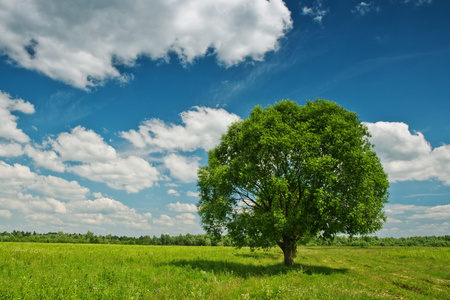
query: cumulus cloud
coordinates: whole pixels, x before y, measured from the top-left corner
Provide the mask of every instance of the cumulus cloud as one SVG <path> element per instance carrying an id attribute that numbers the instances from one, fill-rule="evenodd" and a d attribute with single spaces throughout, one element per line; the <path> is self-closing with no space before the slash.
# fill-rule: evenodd
<path id="1" fill-rule="evenodd" d="M 419 132 L 411 133 L 407 124 L 403 123 L 378 122 L 376 123 L 365 123 L 369 130 L 372 136 L 370 140 L 375 145 L 374 149 L 379 157 L 386 172 L 388 173 L 390 181 L 394 182 L 412 180 L 422 180 L 437 179 L 450 186 L 450 145 L 445 145 L 432 149 L 431 145 L 427 142 L 423 134 Z"/>
<path id="2" fill-rule="evenodd" d="M 167 194 L 176 196 L 180 196 L 180 195 L 177 191 L 173 189 L 169 189 L 167 192 Z"/>
<path id="3" fill-rule="evenodd" d="M 10 157 L 19 156 L 23 154 L 23 150 L 21 145 L 17 143 L 13 142 L 11 143 L 0 143 L 0 157 Z"/>
<path id="4" fill-rule="evenodd" d="M 135 209 L 129 207 L 120 202 L 110 198 L 103 197 L 94 200 L 76 201 L 67 203 L 67 208 L 71 213 L 64 216 L 65 222 L 75 222 L 85 224 L 99 228 L 106 226 L 109 228 L 119 228 L 121 227 L 142 230 L 149 230 L 152 228 L 148 223 L 148 213 L 142 214 L 138 213 Z"/>
<path id="5" fill-rule="evenodd" d="M 0 188 L 3 195 L 7 194 L 14 195 L 19 193 L 31 191 L 38 192 L 48 197 L 66 200 L 76 200 L 85 199 L 86 195 L 89 191 L 87 188 L 80 186 L 78 182 L 74 181 L 68 181 L 59 177 L 39 175 L 31 171 L 29 167 L 18 164 L 10 165 L 0 160 Z"/>
<path id="6" fill-rule="evenodd" d="M 195 157 L 190 158 L 172 153 L 172 154 L 168 155 L 164 158 L 164 162 L 165 166 L 169 169 L 171 175 L 176 178 L 186 183 L 193 182 L 197 179 L 197 173 L 199 166 L 199 159 Z"/>
<path id="7" fill-rule="evenodd" d="M 8 140 L 12 140 L 21 143 L 27 143 L 30 139 L 22 130 L 17 128 L 17 121 L 18 117 L 12 114 L 11 112 L 16 111 L 21 112 L 27 114 L 32 114 L 35 112 L 34 107 L 32 104 L 21 99 L 14 99 L 8 94 L 0 91 L 0 124 L 1 122 L 0 131 L 0 138 L 4 138 Z"/>
<path id="8" fill-rule="evenodd" d="M 37 167 L 38 166 L 43 167 L 50 170 L 58 172 L 65 172 L 65 166 L 60 158 L 55 151 L 43 151 L 37 148 L 35 148 L 30 145 L 26 145 L 24 151 L 27 156 L 33 159 Z"/>
<path id="9" fill-rule="evenodd" d="M 43 226 L 47 225 L 56 226 L 60 226 L 64 224 L 63 222 L 58 216 L 44 213 L 33 213 L 35 214 L 30 214 L 25 217 L 26 220 L 31 220 L 35 226 Z"/>
<path id="10" fill-rule="evenodd" d="M 352 13 L 358 14 L 362 16 L 372 11 L 378 12 L 380 11 L 380 7 L 376 5 L 377 4 L 373 1 L 369 2 L 362 2 L 358 3 L 352 11 Z"/>
<path id="11" fill-rule="evenodd" d="M 385 210 L 386 214 L 393 215 L 402 215 L 406 213 L 416 213 L 423 214 L 428 207 L 424 206 L 418 206 L 410 204 L 407 205 L 403 204 L 387 204 L 385 207 L 384 212 Z"/>
<path id="12" fill-rule="evenodd" d="M 185 194 L 189 197 L 197 197 L 200 195 L 196 192 L 189 191 Z"/>
<path id="13" fill-rule="evenodd" d="M 17 211 L 23 213 L 28 220 L 32 220 L 42 224 L 88 224 L 103 224 L 116 225 L 121 224 L 135 228 L 150 229 L 147 220 L 148 216 L 142 216 L 118 201 L 102 197 L 93 201 L 86 199 L 89 189 L 81 186 L 75 181 L 68 181 L 59 177 L 38 175 L 25 166 L 18 164 L 10 165 L 0 160 L 0 209 L 6 211 Z M 5 212 L 5 216 L 10 215 Z"/>
<path id="14" fill-rule="evenodd" d="M 191 204 L 185 203 L 175 202 L 177 203 L 171 203 L 167 205 L 168 208 L 173 211 L 180 212 L 197 212 L 197 207 L 195 204 Z"/>
<path id="15" fill-rule="evenodd" d="M 163 178 L 157 169 L 142 157 L 132 155 L 123 157 L 97 133 L 78 125 L 69 132 L 63 132 L 54 138 L 50 138 L 41 145 L 31 144 L 23 146 L 17 143 L 0 143 L 0 155 L 7 157 L 19 155 L 23 153 L 34 160 L 35 166 L 58 172 L 71 172 L 94 181 L 101 182 L 114 189 L 125 190 L 130 193 L 136 193 L 146 188 L 152 187 L 155 183 Z M 144 122 L 139 126 L 139 131 L 132 130 L 119 133 L 122 137 L 128 140 L 137 147 L 144 147 L 151 152 L 171 153 L 164 156 L 161 160 L 172 177 L 186 183 L 193 182 L 197 179 L 197 172 L 199 165 L 199 157 L 188 157 L 172 152 L 181 151 L 209 150 L 217 144 L 222 134 L 226 132 L 229 125 L 241 119 L 237 116 L 222 109 L 215 109 L 203 107 L 194 107 L 193 109 L 180 114 L 182 125 L 168 124 L 156 119 L 152 119 Z M 22 101 L 12 103 L 24 111 L 31 111 L 31 107 Z"/>
<path id="16" fill-rule="evenodd" d="M 112 146 L 108 145 L 99 134 L 78 125 L 69 132 L 64 132 L 59 134 L 56 139 L 51 139 L 45 144 L 52 149 L 45 152 L 27 145 L 25 151 L 28 156 L 34 159 L 36 165 L 45 167 L 51 170 L 62 172 L 65 170 L 89 179 L 93 181 L 102 182 L 111 188 L 121 190 L 125 190 L 129 193 L 136 193 L 146 188 L 153 186 L 155 182 L 159 180 L 159 171 L 147 161 L 142 158 L 135 156 L 121 157 Z"/>
<path id="17" fill-rule="evenodd" d="M 101 197 L 94 200 L 74 201 L 67 204 L 68 208 L 81 214 L 82 213 L 96 214 L 113 215 L 117 218 L 132 220 L 136 213 L 135 209 L 131 209 L 122 203 L 113 199 L 105 197 Z"/>
<path id="18" fill-rule="evenodd" d="M 108 162 L 95 162 L 87 164 L 69 166 L 68 169 L 69 170 L 80 176 L 85 177 L 91 180 L 104 183 L 111 188 L 119 190 L 125 190 L 129 193 L 136 193 L 146 188 L 152 187 L 155 182 L 159 180 L 159 173 L 157 169 L 149 164 L 147 161 L 139 157 L 133 156 L 125 158 L 117 158 Z"/>
<path id="19" fill-rule="evenodd" d="M 85 198 L 87 193 L 90 191 L 87 188 L 83 187 L 76 181 L 68 181 L 62 178 L 49 175 L 48 176 L 38 175 L 36 180 L 29 185 L 28 188 L 39 192 L 50 197 L 66 200 L 76 200 Z"/>
<path id="20" fill-rule="evenodd" d="M 83 199 L 79 200 L 72 200 L 65 202 L 51 198 L 19 193 L 16 197 L 0 197 L 0 217 L 9 218 L 13 215 L 16 219 L 23 217 L 25 222 L 30 222 L 37 229 L 42 228 L 42 231 L 51 231 L 60 230 L 71 231 L 80 229 L 102 231 L 111 230 L 120 231 L 128 228 L 146 231 L 151 229 L 148 219 L 152 217 L 150 213 L 139 214 L 135 209 L 128 207 L 122 203 L 111 198 L 101 197 L 94 200 Z"/>
<path id="21" fill-rule="evenodd" d="M 311 7 L 305 6 L 301 7 L 301 14 L 305 16 L 309 16 L 313 18 L 314 21 L 318 23 L 322 23 L 323 17 L 329 12 L 329 8 L 323 8 L 323 5 L 321 0 L 316 0 L 312 6 Z"/>
<path id="22" fill-rule="evenodd" d="M 166 150 L 173 151 L 193 151 L 200 148 L 207 151 L 214 147 L 218 142 L 222 134 L 226 132 L 229 125 L 234 122 L 241 119 L 237 115 L 230 113 L 223 109 L 216 109 L 204 107 L 194 107 L 193 109 L 180 114 L 183 125 L 168 124 L 158 119 L 152 119 L 145 121 L 139 126 L 139 131 L 131 130 L 127 132 L 120 132 L 121 136 L 131 142 L 135 147 L 142 148 L 146 147 L 150 148 L 154 151 L 162 151 Z"/>
<path id="23" fill-rule="evenodd" d="M 107 80 L 114 79 L 124 82 L 132 78 L 132 74 L 122 73 L 115 67 L 119 64 L 132 66 L 138 57 L 146 56 L 154 60 L 168 60 L 170 52 L 176 54 L 183 64 L 192 63 L 195 59 L 212 53 L 216 56 L 219 63 L 229 67 L 247 59 L 262 60 L 266 52 L 278 50 L 279 41 L 292 26 L 290 12 L 282 0 L 262 1 L 223 0 L 216 1 L 202 0 L 174 1 L 159 0 L 145 1 L 86 1 L 78 2 L 51 0 L 45 2 L 39 1 L 27 1 L 18 5 L 13 1 L 1 1 L 0 6 L 0 50 L 12 60 L 22 67 L 40 72 L 56 80 L 60 80 L 76 87 L 84 89 L 101 84 Z"/>
<path id="24" fill-rule="evenodd" d="M 164 214 L 159 217 L 161 218 L 153 220 L 154 225 L 155 224 L 162 225 L 166 227 L 172 227 L 176 225 L 181 226 L 193 226 L 197 225 L 196 218 L 196 216 L 190 213 L 183 213 L 183 214 L 172 217 L 169 216 Z"/>
<path id="25" fill-rule="evenodd" d="M 91 130 L 86 130 L 84 127 L 78 126 L 72 129 L 71 133 L 66 132 L 59 134 L 56 140 L 52 140 L 51 143 L 54 150 L 58 152 L 63 161 L 75 161 L 87 163 L 96 162 L 106 162 L 117 159 L 117 154 L 114 148 L 105 143 L 102 137 L 93 131 Z"/>
<path id="26" fill-rule="evenodd" d="M 184 225 L 195 225 L 196 223 L 196 217 L 194 214 L 188 213 L 183 213 L 183 214 L 176 216 L 177 221 Z"/>
<path id="27" fill-rule="evenodd" d="M 159 219 L 156 219 L 152 221 L 154 222 L 152 223 L 166 226 L 170 226 L 171 227 L 175 225 L 173 218 L 172 218 L 167 215 L 163 214 L 164 215 L 161 215 Z"/>

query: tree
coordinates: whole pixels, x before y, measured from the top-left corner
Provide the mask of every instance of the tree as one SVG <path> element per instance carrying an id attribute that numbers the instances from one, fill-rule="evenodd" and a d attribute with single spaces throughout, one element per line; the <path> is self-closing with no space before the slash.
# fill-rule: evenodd
<path id="1" fill-rule="evenodd" d="M 233 239 L 235 245 L 239 247 L 246 245 L 265 248 L 277 245 L 283 250 L 285 264 L 291 267 L 297 248 L 297 240 L 320 235 L 327 237 L 342 233 L 351 235 L 372 233 L 380 229 L 385 218 L 382 205 L 387 202 L 389 184 L 385 173 L 368 139 L 370 135 L 366 126 L 361 123 L 358 116 L 333 102 L 318 99 L 301 106 L 288 99 L 264 108 L 257 106 L 252 110 L 249 118 L 232 124 L 217 146 L 208 152 L 208 165 L 200 168 L 198 185 L 200 194 L 199 213 L 204 229 L 213 236 L 218 236 L 225 232 Z"/>

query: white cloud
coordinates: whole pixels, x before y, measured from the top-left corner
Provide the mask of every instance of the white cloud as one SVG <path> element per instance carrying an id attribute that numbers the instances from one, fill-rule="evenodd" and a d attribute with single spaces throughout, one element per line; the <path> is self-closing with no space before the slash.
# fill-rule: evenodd
<path id="1" fill-rule="evenodd" d="M 78 2 L 50 0 L 45 2 L 39 1 L 28 1 L 18 5 L 13 1 L 2 1 L 0 5 L 0 50 L 19 65 L 25 68 L 41 72 L 50 77 L 83 89 L 101 84 L 106 80 L 116 79 L 123 83 L 132 78 L 132 74 L 121 74 L 115 66 L 119 64 L 132 65 L 139 56 L 146 56 L 156 60 L 168 60 L 169 53 L 175 53 L 183 63 L 190 63 L 213 52 L 220 64 L 231 66 L 247 59 L 262 60 L 266 52 L 277 50 L 279 40 L 292 25 L 289 10 L 281 0 L 263 1 L 222 0 L 215 1 L 203 0 L 173 1 L 160 0 L 146 1 L 92 1 Z"/>
<path id="2" fill-rule="evenodd" d="M 175 225 L 180 226 L 193 226 L 197 225 L 196 218 L 196 216 L 190 213 L 183 213 L 185 214 L 178 215 L 175 217 L 171 217 L 165 214 L 161 215 L 159 219 L 152 220 L 154 224 L 162 225 L 166 227 L 174 227 Z"/>
<path id="3" fill-rule="evenodd" d="M 25 209 L 23 209 L 23 212 L 30 213 L 40 212 L 41 213 L 59 213 L 63 214 L 67 212 L 66 203 L 52 198 L 42 198 L 38 196 L 27 195 L 23 195 L 20 199 L 25 206 Z"/>
<path id="4" fill-rule="evenodd" d="M 58 217 L 56 215 L 52 215 L 44 213 L 33 213 L 35 214 L 30 214 L 25 217 L 25 219 L 31 220 L 35 226 L 42 226 L 45 224 L 47 224 L 55 226 L 60 226 L 64 224 L 62 220 Z"/>
<path id="5" fill-rule="evenodd" d="M 450 204 L 446 205 L 442 205 L 431 207 L 427 207 L 423 212 L 419 213 L 417 213 L 409 217 L 409 219 L 422 219 L 443 220 L 450 220 Z"/>
<path id="6" fill-rule="evenodd" d="M 127 228 L 135 229 L 145 231 L 150 230 L 151 226 L 148 223 L 148 219 L 151 218 L 151 213 L 140 214 L 134 209 L 128 207 L 122 203 L 113 199 L 103 197 L 92 200 L 72 200 L 68 202 L 64 202 L 51 198 L 42 198 L 38 196 L 29 195 L 24 195 L 19 193 L 17 197 L 11 198 L 4 198 L 0 197 L 0 216 L 20 218 L 23 214 L 23 219 L 38 228 L 46 228 L 41 231 L 53 231 L 58 230 L 73 231 L 75 230 L 79 232 L 82 227 L 85 230 L 93 230 L 106 232 L 106 227 L 110 234 L 112 229 L 117 232 Z"/>
<path id="7" fill-rule="evenodd" d="M 199 197 L 199 194 L 196 192 L 189 191 L 185 194 L 189 197 Z"/>
<path id="8" fill-rule="evenodd" d="M 26 166 L 18 164 L 10 165 L 0 160 L 0 215 L 5 218 L 9 218 L 21 226 L 33 226 L 37 230 L 44 227 L 46 231 L 64 229 L 68 231 L 79 231 L 81 227 L 92 231 L 91 225 L 95 225 L 94 229 L 100 229 L 106 226 L 110 228 L 132 228 L 142 230 L 147 230 L 151 228 L 147 221 L 149 215 L 143 215 L 115 200 L 102 197 L 92 201 L 85 199 L 90 190 L 81 186 L 75 181 L 70 181 L 54 176 L 45 176 L 34 173 Z M 101 197 L 100 193 L 94 194 Z"/>
<path id="9" fill-rule="evenodd" d="M 137 156 L 129 156 L 125 158 L 121 158 L 114 148 L 106 143 L 100 135 L 91 130 L 88 130 L 80 126 L 78 126 L 72 129 L 70 133 L 66 132 L 59 134 L 55 140 L 50 139 L 48 143 L 52 147 L 52 151 L 39 151 L 29 146 L 26 151 L 28 155 L 34 159 L 37 165 L 46 167 L 55 171 L 62 171 L 66 170 L 96 182 L 102 182 L 111 188 L 121 190 L 125 190 L 129 193 L 136 193 L 143 189 L 153 186 L 155 182 L 159 180 L 159 173 L 156 168 L 149 164 L 149 162 Z M 68 162 L 66 166 L 61 161 Z"/>
<path id="10" fill-rule="evenodd" d="M 6 210 L 0 209 L 0 218 L 10 218 L 12 214 L 11 213 L 9 210 Z"/>
<path id="11" fill-rule="evenodd" d="M 38 175 L 30 171 L 29 167 L 18 164 L 10 165 L 0 160 L 0 190 L 2 194 L 16 194 L 28 188 L 38 177 Z"/>
<path id="12" fill-rule="evenodd" d="M 417 6 L 420 6 L 426 4 L 430 4 L 434 1 L 432 0 L 404 0 L 405 5 L 406 4 L 411 3 Z"/>
<path id="13" fill-rule="evenodd" d="M 62 162 L 60 158 L 55 151 L 42 151 L 33 147 L 27 144 L 24 149 L 27 156 L 33 159 L 37 166 L 41 166 L 47 169 L 58 172 L 65 172 L 65 166 Z"/>
<path id="14" fill-rule="evenodd" d="M 188 157 L 173 153 L 179 151 L 193 151 L 200 149 L 207 151 L 214 147 L 219 142 L 220 138 L 227 130 L 230 124 L 241 119 L 237 115 L 230 113 L 223 109 L 216 109 L 204 107 L 195 107 L 191 110 L 180 113 L 182 125 L 167 124 L 158 119 L 152 119 L 142 122 L 138 130 L 131 130 L 127 132 L 121 132 L 120 135 L 132 143 L 135 147 L 142 148 L 146 148 L 150 152 L 172 152 L 163 158 L 164 165 L 169 171 L 171 176 L 183 182 L 194 182 L 197 178 L 197 172 L 199 165 L 199 158 L 195 157 Z"/>
<path id="15" fill-rule="evenodd" d="M 313 6 L 309 7 L 304 5 L 301 9 L 301 14 L 307 16 L 311 16 L 315 22 L 320 23 L 322 23 L 323 17 L 329 12 L 329 8 L 323 8 L 323 5 L 321 0 L 316 0 Z"/>
<path id="16" fill-rule="evenodd" d="M 174 221 L 175 220 L 167 215 L 163 214 L 164 215 L 161 215 L 159 219 L 154 219 L 153 222 L 155 224 L 167 226 L 169 226 L 171 227 L 175 225 Z"/>
<path id="17" fill-rule="evenodd" d="M 401 237 L 414 236 L 439 235 L 446 235 L 450 234 L 450 229 L 448 220 L 450 219 L 450 204 L 434 206 L 424 206 L 400 204 L 386 204 L 384 210 L 387 216 L 387 221 L 384 225 L 382 230 L 377 233 L 377 235 L 386 237 L 391 236 Z"/>
<path id="18" fill-rule="evenodd" d="M 14 142 L 10 143 L 0 143 L 0 157 L 10 157 L 19 156 L 23 154 L 23 150 L 21 145 Z"/>
<path id="19" fill-rule="evenodd" d="M 141 148 L 148 147 L 155 151 L 161 151 L 166 150 L 173 151 L 177 150 L 182 151 L 192 151 L 201 148 L 207 151 L 214 147 L 218 142 L 222 134 L 226 132 L 229 125 L 234 122 L 240 120 L 238 116 L 228 112 L 223 109 L 216 109 L 204 107 L 194 107 L 194 109 L 180 114 L 183 125 L 167 124 L 158 119 L 152 119 L 142 122 L 138 131 L 132 130 L 120 133 L 122 137 L 130 141 L 136 147 Z"/>
<path id="20" fill-rule="evenodd" d="M 75 181 L 68 181 L 59 177 L 39 175 L 33 172 L 26 166 L 18 164 L 10 165 L 0 160 L 0 195 L 14 195 L 23 192 L 31 191 L 38 192 L 48 197 L 66 200 L 74 200 L 85 199 L 86 195 L 89 191 L 87 188 L 81 186 Z"/>
<path id="21" fill-rule="evenodd" d="M 390 217 L 388 217 L 386 222 L 388 223 L 395 224 L 403 223 L 404 221 Z"/>
<path id="22" fill-rule="evenodd" d="M 120 212 L 135 212 L 133 208 L 132 210 L 122 203 L 113 199 L 102 197 L 94 200 L 90 200 L 76 201 L 69 203 L 68 206 L 74 211 L 78 213 L 93 213 L 112 214 Z"/>
<path id="23" fill-rule="evenodd" d="M 189 158 L 179 155 L 171 153 L 164 158 L 164 163 L 166 167 L 170 170 L 170 174 L 174 177 L 186 183 L 193 182 L 197 179 L 197 171 L 199 167 L 199 159 L 195 157 L 193 158 Z"/>
<path id="24" fill-rule="evenodd" d="M 412 180 L 422 180 L 437 179 L 450 186 L 450 145 L 445 145 L 432 149 L 431 145 L 426 141 L 422 133 L 418 132 L 411 134 L 407 124 L 401 123 L 378 122 L 376 123 L 364 123 L 369 129 L 372 136 L 370 139 L 375 146 L 375 150 L 381 161 L 385 170 L 389 176 L 389 180 L 393 182 Z"/>
<path id="25" fill-rule="evenodd" d="M 159 173 L 157 169 L 149 164 L 147 161 L 139 157 L 134 156 L 130 156 L 124 159 L 117 158 L 108 162 L 95 162 L 87 164 L 70 166 L 66 168 L 78 175 L 94 181 L 106 183 L 111 188 L 121 190 L 125 190 L 129 193 L 136 193 L 146 188 L 152 187 L 159 179 Z"/>
<path id="26" fill-rule="evenodd" d="M 169 189 L 167 192 L 167 194 L 176 196 L 180 196 L 180 195 L 177 191 L 173 189 Z"/>
<path id="27" fill-rule="evenodd" d="M 195 204 L 191 204 L 185 203 L 175 202 L 177 203 L 171 203 L 167 205 L 168 208 L 173 211 L 180 212 L 197 212 L 197 208 Z"/>
<path id="28" fill-rule="evenodd" d="M 184 225 L 196 225 L 196 216 L 190 213 L 186 213 L 176 216 L 177 221 Z"/>
<path id="29" fill-rule="evenodd" d="M 411 198 L 428 197 L 436 197 L 445 196 L 448 194 L 436 194 L 429 193 L 425 194 L 415 194 L 404 196 L 404 198 Z"/>
<path id="30" fill-rule="evenodd" d="M 0 91 L 0 124 L 1 122 L 0 131 L 0 137 L 5 139 L 12 140 L 22 143 L 27 143 L 30 139 L 22 130 L 17 128 L 17 117 L 10 113 L 13 111 L 18 111 L 27 114 L 33 114 L 35 111 L 33 105 L 21 99 L 12 99 L 10 95 Z"/>
<path id="31" fill-rule="evenodd" d="M 67 203 L 67 209 L 71 212 L 69 216 L 65 216 L 68 222 L 86 223 L 97 226 L 108 226 L 108 228 L 115 227 L 117 228 L 121 226 L 128 228 L 132 228 L 142 230 L 150 230 L 151 228 L 147 221 L 149 217 L 150 213 L 141 214 L 137 213 L 135 209 L 129 207 L 120 202 L 110 198 L 102 197 L 94 200 L 74 201 Z"/>
<path id="32" fill-rule="evenodd" d="M 54 150 L 59 153 L 62 161 L 74 161 L 87 163 L 96 162 L 106 162 L 117 159 L 117 154 L 114 148 L 105 143 L 102 137 L 93 131 L 91 130 L 86 130 L 84 127 L 78 126 L 72 129 L 71 133 L 63 132 L 65 133 L 60 133 L 56 140 L 51 140 L 50 142 Z"/>
<path id="33" fill-rule="evenodd" d="M 396 218 L 401 218 L 400 215 L 404 218 L 409 220 L 420 219 L 445 220 L 450 220 L 450 204 L 445 205 L 429 206 L 423 206 L 399 204 L 387 204 L 385 207 L 386 214 L 390 215 L 394 215 L 399 216 Z"/>
<path id="34" fill-rule="evenodd" d="M 87 188 L 80 186 L 77 181 L 68 181 L 62 178 L 49 175 L 48 176 L 38 175 L 35 180 L 28 185 L 27 188 L 41 193 L 50 197 L 56 198 L 64 200 L 77 200 L 84 199 L 89 191 Z"/>
<path id="35" fill-rule="evenodd" d="M 420 157 L 427 154 L 431 151 L 431 146 L 425 139 L 422 133 L 418 132 L 411 134 L 408 125 L 404 123 L 392 122 L 379 122 L 375 123 L 365 123 L 369 130 L 372 136 L 370 140 L 375 146 L 377 153 L 383 161 L 410 160 Z"/>
<path id="36" fill-rule="evenodd" d="M 376 5 L 377 4 L 373 1 L 369 2 L 361 2 L 355 6 L 354 10 L 352 10 L 352 13 L 356 13 L 362 16 L 372 11 L 378 12 L 380 11 L 380 7 Z"/>
<path id="37" fill-rule="evenodd" d="M 385 207 L 384 211 L 389 215 L 402 215 L 402 214 L 414 212 L 415 213 L 422 213 L 426 210 L 426 206 L 418 206 L 410 204 L 407 205 L 403 204 L 386 204 Z"/>

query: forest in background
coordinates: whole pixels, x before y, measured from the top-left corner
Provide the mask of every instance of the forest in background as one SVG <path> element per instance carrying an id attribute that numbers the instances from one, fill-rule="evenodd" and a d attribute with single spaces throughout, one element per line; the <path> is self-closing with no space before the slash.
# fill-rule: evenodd
<path id="1" fill-rule="evenodd" d="M 0 242 L 28 242 L 51 243 L 74 243 L 99 244 L 161 245 L 200 246 L 234 246 L 231 238 L 226 235 L 216 239 L 206 234 L 201 234 L 195 235 L 191 234 L 172 236 L 165 234 L 158 236 L 152 236 L 148 235 L 137 237 L 132 237 L 112 235 L 97 235 L 89 231 L 85 234 L 77 233 L 63 233 L 62 231 L 56 232 L 42 233 L 18 231 L 15 230 L 9 233 L 5 231 L 0 234 Z M 336 236 L 332 238 L 324 238 L 318 237 L 300 241 L 298 245 L 311 246 L 353 246 L 357 247 L 376 246 L 420 246 L 443 247 L 450 247 L 450 234 L 443 236 L 421 236 L 401 238 L 394 238 L 392 237 L 382 238 L 375 236 L 348 237 L 346 236 Z"/>

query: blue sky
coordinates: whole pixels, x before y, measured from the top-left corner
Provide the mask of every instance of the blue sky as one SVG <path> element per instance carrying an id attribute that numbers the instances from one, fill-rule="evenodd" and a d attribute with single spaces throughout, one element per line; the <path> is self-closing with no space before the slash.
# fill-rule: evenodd
<path id="1" fill-rule="evenodd" d="M 326 98 L 356 112 L 369 128 L 375 148 L 390 179 L 390 202 L 384 207 L 389 219 L 377 236 L 450 235 L 450 80 L 450 2 L 445 0 L 323 1 L 201 0 L 175 1 L 80 1 L 30 1 L 19 5 L 14 1 L 0 0 L 0 197 L 0 231 L 20 230 L 41 232 L 56 231 L 136 236 L 145 235 L 203 233 L 195 207 L 197 202 L 196 169 L 207 162 L 207 151 L 213 147 L 231 122 L 245 118 L 255 105 L 265 106 L 288 97 L 302 105 L 309 99 Z"/>

